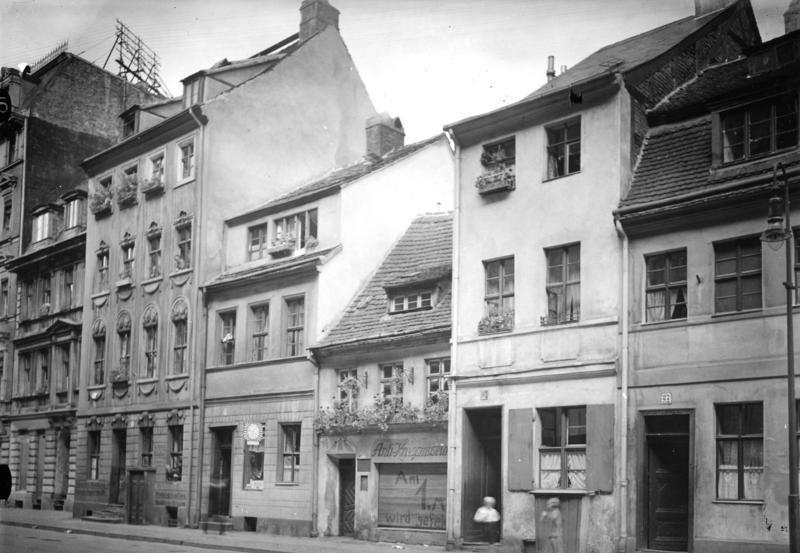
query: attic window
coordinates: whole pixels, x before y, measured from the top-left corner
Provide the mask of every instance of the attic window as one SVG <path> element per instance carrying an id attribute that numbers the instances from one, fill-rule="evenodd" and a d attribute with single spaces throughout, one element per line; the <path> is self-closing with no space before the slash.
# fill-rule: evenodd
<path id="1" fill-rule="evenodd" d="M 433 305 L 433 294 L 429 292 L 415 291 L 401 294 L 397 294 L 390 296 L 390 302 L 389 309 L 391 313 L 407 312 L 427 309 L 431 309 Z"/>
<path id="2" fill-rule="evenodd" d="M 798 110 L 796 94 L 785 94 L 723 113 L 720 118 L 721 124 L 722 159 L 726 163 L 739 161 L 763 156 L 782 150 L 798 146 Z"/>
<path id="3" fill-rule="evenodd" d="M 183 105 L 184 109 L 196 104 L 201 103 L 203 99 L 202 96 L 202 77 L 197 78 L 185 83 L 184 90 Z"/>
<path id="4" fill-rule="evenodd" d="M 122 135 L 124 139 L 135 134 L 136 130 L 136 111 L 131 111 L 122 115 Z"/>

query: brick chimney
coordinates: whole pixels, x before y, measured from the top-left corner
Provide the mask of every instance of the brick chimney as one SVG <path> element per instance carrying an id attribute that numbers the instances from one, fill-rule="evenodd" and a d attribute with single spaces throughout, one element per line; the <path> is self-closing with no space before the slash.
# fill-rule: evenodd
<path id="1" fill-rule="evenodd" d="M 366 153 L 368 157 L 380 157 L 389 152 L 403 147 L 405 135 L 402 123 L 399 118 L 392 118 L 389 114 L 385 112 L 369 118 L 366 123 Z"/>
<path id="2" fill-rule="evenodd" d="M 800 0 L 792 0 L 784 15 L 785 33 L 789 33 L 800 29 Z"/>
<path id="3" fill-rule="evenodd" d="M 339 18 L 340 12 L 334 7 L 329 4 L 327 0 L 304 0 L 300 6 L 301 18 L 299 33 L 299 42 L 304 42 L 327 27 L 332 26 L 338 30 Z"/>
<path id="4" fill-rule="evenodd" d="M 695 17 L 697 18 L 726 7 L 731 4 L 735 0 L 695 0 Z"/>

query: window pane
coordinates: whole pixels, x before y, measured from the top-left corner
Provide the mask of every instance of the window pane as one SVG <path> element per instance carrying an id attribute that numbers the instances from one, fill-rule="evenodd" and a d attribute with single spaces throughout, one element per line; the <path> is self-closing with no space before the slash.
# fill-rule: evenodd
<path id="1" fill-rule="evenodd" d="M 740 432 L 740 405 L 717 405 L 716 408 L 717 413 L 718 433 L 722 435 L 738 435 Z"/>
<path id="2" fill-rule="evenodd" d="M 569 144 L 569 161 L 568 172 L 572 173 L 580 171 L 580 162 L 581 158 L 580 151 L 580 142 Z"/>
<path id="3" fill-rule="evenodd" d="M 752 404 L 747 404 L 743 406 L 743 419 L 742 434 L 761 434 L 763 431 L 763 403 L 754 403 Z"/>
<path id="4" fill-rule="evenodd" d="M 497 277 L 499 276 L 500 265 L 499 261 L 486 262 L 486 275 L 487 279 Z"/>
<path id="5" fill-rule="evenodd" d="M 555 447 L 560 445 L 560 433 L 558 429 L 558 419 L 555 410 L 540 410 L 540 418 L 542 430 L 542 446 Z"/>
<path id="6" fill-rule="evenodd" d="M 540 487 L 546 489 L 555 489 L 560 487 L 561 473 L 561 455 L 559 451 L 540 451 Z"/>
<path id="7" fill-rule="evenodd" d="M 586 455 L 585 451 L 571 451 L 567 453 L 567 468 L 568 488 L 577 489 L 586 489 Z"/>

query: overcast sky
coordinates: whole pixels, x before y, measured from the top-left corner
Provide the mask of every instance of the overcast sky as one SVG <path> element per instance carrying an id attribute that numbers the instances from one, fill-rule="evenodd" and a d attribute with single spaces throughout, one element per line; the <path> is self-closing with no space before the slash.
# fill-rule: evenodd
<path id="1" fill-rule="evenodd" d="M 340 12 L 340 30 L 377 109 L 402 118 L 409 143 L 438 133 L 443 125 L 517 100 L 544 84 L 547 55 L 555 55 L 557 66 L 572 65 L 603 46 L 694 13 L 694 0 L 329 0 Z M 121 20 L 161 57 L 161 75 L 173 96 L 183 93 L 179 80 L 224 58 L 243 59 L 298 31 L 300 0 L 0 0 L 0 65 L 16 67 L 20 62 L 33 63 L 63 40 L 69 40 L 69 50 L 102 66 L 113 43 L 116 17 Z M 782 15 L 791 0 L 751 0 L 764 41 L 784 33 Z M 116 73 L 113 56 L 107 67 Z"/>

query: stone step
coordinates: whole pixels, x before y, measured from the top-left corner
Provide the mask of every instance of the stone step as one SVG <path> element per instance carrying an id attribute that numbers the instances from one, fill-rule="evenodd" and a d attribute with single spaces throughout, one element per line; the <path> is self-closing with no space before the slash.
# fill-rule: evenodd
<path id="1" fill-rule="evenodd" d="M 229 521 L 209 520 L 200 522 L 203 533 L 212 532 L 212 533 L 216 532 L 220 534 L 224 534 L 233 528 L 233 524 Z"/>

